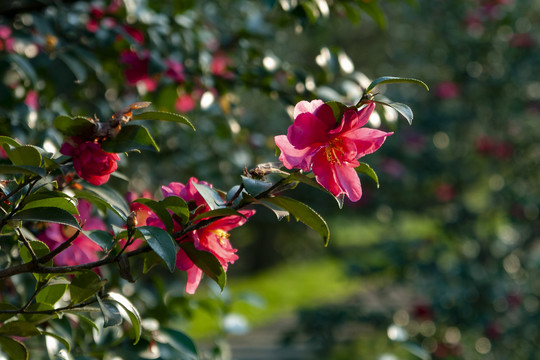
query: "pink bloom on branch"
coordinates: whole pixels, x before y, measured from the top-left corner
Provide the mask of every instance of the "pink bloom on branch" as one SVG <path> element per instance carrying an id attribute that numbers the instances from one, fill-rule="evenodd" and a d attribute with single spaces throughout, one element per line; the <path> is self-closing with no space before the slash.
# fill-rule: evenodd
<path id="1" fill-rule="evenodd" d="M 60 152 L 65 155 L 72 157 L 75 170 L 79 176 L 94 185 L 100 186 L 109 180 L 110 174 L 117 170 L 117 163 L 120 159 L 119 154 L 105 152 L 102 148 L 100 144 L 90 141 L 83 141 L 73 137 L 74 144 L 66 142 L 61 146 Z"/>
<path id="2" fill-rule="evenodd" d="M 355 170 L 359 165 L 358 159 L 377 150 L 384 142 L 387 136 L 393 134 L 374 129 L 363 128 L 375 107 L 374 103 L 368 104 L 359 110 L 353 109 L 346 110 L 341 120 L 337 122 L 331 108 L 321 100 L 314 100 L 310 102 L 302 101 L 295 106 L 294 113 L 294 123 L 289 127 L 287 135 L 275 136 L 275 143 L 282 150 L 279 158 L 287 169 L 298 168 L 304 171 L 312 170 L 318 183 L 336 196 L 344 194 L 352 201 L 358 201 L 362 195 L 360 180 Z"/>
<path id="3" fill-rule="evenodd" d="M 165 63 L 167 66 L 167 70 L 165 73 L 165 75 L 180 83 L 184 81 L 185 77 L 184 72 L 184 67 L 182 63 L 171 59 L 165 59 Z"/>
<path id="4" fill-rule="evenodd" d="M 237 250 L 233 248 L 229 240 L 229 231 L 244 224 L 250 216 L 254 214 L 255 210 L 242 210 L 239 212 L 245 216 L 228 216 L 217 220 L 206 226 L 189 233 L 176 240 L 180 242 L 192 242 L 197 250 L 209 252 L 215 256 L 226 272 L 229 263 L 233 263 L 239 258 L 236 254 Z M 167 186 L 162 186 L 162 192 L 165 197 L 174 195 L 180 197 L 186 201 L 192 210 L 198 209 L 194 216 L 211 210 L 204 199 L 199 193 L 193 184 L 211 185 L 203 181 L 199 181 L 195 178 L 190 178 L 187 185 L 176 182 L 171 183 Z M 195 292 L 202 278 L 203 271 L 197 267 L 184 251 L 180 248 L 177 254 L 176 266 L 179 270 L 186 271 L 188 276 L 186 288 L 186 292 L 192 294 Z M 148 225 L 164 228 L 162 223 L 156 216 L 151 216 L 147 221 Z M 175 231 L 181 230 L 181 224 L 175 223 Z"/>
<path id="5" fill-rule="evenodd" d="M 101 247 L 81 233 L 66 250 L 63 251 L 54 258 L 55 265 L 68 265 L 70 266 L 83 264 L 96 261 L 98 260 L 98 252 L 101 251 Z M 55 223 L 51 223 L 47 227 L 37 238 L 42 241 L 52 250 L 58 247 L 77 232 L 74 228 Z M 91 204 L 84 200 L 79 200 L 78 206 L 79 216 L 77 216 L 81 223 L 84 230 L 106 230 L 105 223 L 98 217 L 91 217 Z"/>

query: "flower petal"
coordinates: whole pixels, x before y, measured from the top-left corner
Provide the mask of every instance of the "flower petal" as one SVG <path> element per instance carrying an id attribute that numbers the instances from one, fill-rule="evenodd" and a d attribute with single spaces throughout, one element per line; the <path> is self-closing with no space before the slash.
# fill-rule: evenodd
<path id="1" fill-rule="evenodd" d="M 387 136 L 393 135 L 393 132 L 385 132 L 380 130 L 374 129 L 365 128 L 361 128 L 356 130 L 348 132 L 341 136 L 348 141 L 353 141 L 356 147 L 357 157 L 358 158 L 374 152 L 381 147 Z"/>
<path id="2" fill-rule="evenodd" d="M 328 141 L 328 132 L 330 131 L 331 127 L 324 121 L 313 114 L 309 113 L 303 113 L 296 117 L 294 122 L 295 123 L 288 128 L 287 137 L 290 143 L 298 149 L 303 149 L 307 147 L 312 146 L 315 144 L 320 144 Z"/>
<path id="3" fill-rule="evenodd" d="M 275 136 L 275 142 L 278 147 L 281 151 L 281 156 L 280 154 L 279 160 L 283 162 L 284 166 L 289 169 L 298 168 L 304 171 L 309 171 L 312 161 L 312 157 L 319 148 L 308 147 L 300 150 L 295 148 L 289 141 L 285 135 Z"/>
<path id="4" fill-rule="evenodd" d="M 353 167 L 345 166 L 336 166 L 335 168 L 338 181 L 341 188 L 349 199 L 354 202 L 358 201 L 362 197 L 362 192 L 360 180 L 357 172 Z"/>
<path id="5" fill-rule="evenodd" d="M 317 109 L 319 107 L 325 103 L 321 100 L 317 99 L 310 102 L 304 100 L 299 102 L 295 105 L 294 112 L 294 118 L 296 119 L 297 116 L 303 113 L 314 113 Z"/>
<path id="6" fill-rule="evenodd" d="M 327 160 L 326 155 L 324 149 L 322 149 L 315 154 L 313 161 L 312 169 L 317 182 L 331 193 L 336 196 L 340 195 L 343 191 L 340 187 L 337 181 L 335 174 L 335 170 L 334 165 Z"/>

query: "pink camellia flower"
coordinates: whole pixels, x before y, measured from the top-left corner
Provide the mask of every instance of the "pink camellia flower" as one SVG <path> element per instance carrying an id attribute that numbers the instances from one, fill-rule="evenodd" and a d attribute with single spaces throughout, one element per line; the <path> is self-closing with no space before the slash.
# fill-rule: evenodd
<path id="1" fill-rule="evenodd" d="M 314 100 L 310 102 L 302 101 L 295 106 L 294 113 L 294 123 L 289 127 L 287 135 L 275 136 L 275 143 L 282 150 L 279 158 L 287 169 L 298 168 L 304 171 L 312 170 L 318 183 L 336 196 L 344 194 L 352 201 L 358 201 L 362 195 L 360 180 L 355 170 L 359 164 L 358 159 L 377 150 L 384 142 L 387 136 L 393 134 L 374 129 L 363 128 L 375 107 L 375 103 L 370 103 L 358 110 L 354 109 L 346 110 L 341 121 L 337 121 L 331 108 L 321 100 Z"/>
<path id="2" fill-rule="evenodd" d="M 244 224 L 250 216 L 254 214 L 255 210 L 240 210 L 239 212 L 246 217 L 238 216 L 228 216 L 217 220 L 206 226 L 191 232 L 176 240 L 180 242 L 193 242 L 196 249 L 212 253 L 220 263 L 224 270 L 227 270 L 228 264 L 233 263 L 238 259 L 237 250 L 233 248 L 229 240 L 229 231 Z M 190 178 L 186 186 L 177 182 L 170 183 L 168 186 L 162 186 L 162 192 L 165 197 L 173 195 L 183 198 L 190 206 L 190 208 L 197 209 L 195 216 L 210 210 L 208 205 L 193 184 L 203 184 L 208 186 L 212 186 L 204 181 L 199 181 L 195 178 Z M 187 272 L 188 280 L 187 278 L 186 292 L 192 294 L 195 292 L 202 278 L 203 271 L 195 265 L 184 251 L 180 248 L 177 254 L 176 266 L 179 269 Z M 164 228 L 162 223 L 156 216 L 150 216 L 147 221 L 148 225 Z M 181 230 L 181 224 L 175 223 L 175 231 Z"/>
<path id="3" fill-rule="evenodd" d="M 445 82 L 442 82 L 438 84 L 435 91 L 436 95 L 437 96 L 442 99 L 450 99 L 458 97 L 460 92 L 457 84 L 453 82 L 449 81 Z"/>
<path id="4" fill-rule="evenodd" d="M 120 61 L 128 66 L 124 71 L 127 82 L 130 85 L 136 85 L 139 83 L 143 83 L 148 91 L 152 92 L 156 89 L 157 85 L 156 79 L 152 78 L 148 75 L 150 55 L 148 51 L 144 51 L 140 54 L 129 50 L 121 51 L 120 57 Z"/>
<path id="5" fill-rule="evenodd" d="M 100 144 L 90 141 L 85 141 L 74 137 L 72 139 L 74 143 L 66 142 L 61 146 L 60 152 L 65 155 L 72 157 L 75 170 L 79 176 L 94 185 L 100 186 L 109 180 L 110 174 L 114 172 L 118 167 L 117 163 L 120 159 L 119 154 L 105 152 L 102 148 Z"/>
<path id="6" fill-rule="evenodd" d="M 13 52 L 14 40 L 11 36 L 12 32 L 11 28 L 9 27 L 4 25 L 0 25 L 0 51 L 4 50 L 9 53 Z"/>
<path id="7" fill-rule="evenodd" d="M 222 77 L 228 79 L 233 78 L 234 76 L 233 72 L 229 70 L 232 65 L 232 59 L 222 52 L 218 51 L 213 56 L 212 60 L 210 64 L 210 70 L 213 75 Z"/>
<path id="8" fill-rule="evenodd" d="M 186 113 L 191 111 L 195 109 L 196 105 L 195 100 L 194 100 L 192 95 L 187 93 L 183 93 L 185 94 L 180 95 L 175 102 L 175 108 L 178 112 L 182 113 Z"/>
<path id="9" fill-rule="evenodd" d="M 66 250 L 59 253 L 54 259 L 55 264 L 60 265 L 66 265 L 70 266 L 83 264 L 99 260 L 98 253 L 101 249 L 101 247 L 81 233 Z M 51 223 L 47 227 L 37 238 L 42 241 L 52 250 L 58 247 L 77 232 L 74 228 L 55 223 Z M 98 217 L 91 217 L 91 204 L 84 200 L 79 200 L 78 206 L 79 216 L 77 216 L 81 223 L 84 230 L 106 230 L 105 223 Z"/>
<path id="10" fill-rule="evenodd" d="M 167 70 L 164 74 L 179 83 L 183 82 L 185 78 L 184 71 L 184 67 L 182 63 L 178 61 L 176 61 L 172 59 L 165 59 L 165 63 L 167 66 Z"/>

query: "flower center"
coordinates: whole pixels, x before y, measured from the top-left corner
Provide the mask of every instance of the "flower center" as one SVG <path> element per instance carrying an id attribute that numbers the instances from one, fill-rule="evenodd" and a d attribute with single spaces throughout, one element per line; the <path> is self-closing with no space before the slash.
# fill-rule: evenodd
<path id="1" fill-rule="evenodd" d="M 226 242 L 230 236 L 230 234 L 225 231 L 221 229 L 216 229 L 218 230 L 212 230 L 212 232 L 216 234 L 220 243 L 222 246 L 226 245 Z"/>
<path id="2" fill-rule="evenodd" d="M 325 148 L 325 152 L 326 156 L 327 159 L 330 164 L 334 164 L 337 163 L 338 165 L 342 165 L 340 159 L 344 154 L 343 149 L 343 141 L 340 137 L 335 139 L 331 140 Z"/>

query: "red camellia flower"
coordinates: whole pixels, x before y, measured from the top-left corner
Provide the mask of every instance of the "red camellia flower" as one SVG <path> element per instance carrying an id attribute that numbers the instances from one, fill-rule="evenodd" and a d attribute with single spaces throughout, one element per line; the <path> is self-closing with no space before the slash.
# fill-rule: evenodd
<path id="1" fill-rule="evenodd" d="M 74 145 L 69 142 L 65 142 L 61 147 L 60 152 L 65 155 L 72 157 L 75 170 L 79 176 L 94 185 L 101 185 L 105 183 L 109 180 L 110 174 L 114 172 L 118 167 L 117 163 L 120 159 L 119 154 L 105 152 L 102 148 L 100 144 L 90 141 L 84 141 L 77 138 L 71 138 L 75 143 Z"/>
<path id="2" fill-rule="evenodd" d="M 54 259 L 55 264 L 60 265 L 78 265 L 96 261 L 98 260 L 98 253 L 102 248 L 81 233 L 68 248 L 57 255 Z M 52 250 L 58 247 L 77 232 L 74 228 L 55 223 L 52 223 L 37 237 L 42 241 Z M 81 223 L 84 230 L 107 230 L 104 222 L 98 217 L 91 217 L 91 204 L 84 200 L 79 200 L 78 206 L 79 216 L 77 216 Z"/>
<path id="3" fill-rule="evenodd" d="M 331 108 L 321 100 L 314 100 L 310 102 L 302 101 L 295 106 L 294 113 L 294 124 L 289 127 L 287 135 L 275 136 L 275 143 L 282 150 L 279 158 L 287 169 L 298 168 L 304 171 L 312 170 L 318 183 L 336 196 L 344 194 L 352 201 L 358 201 L 362 195 L 360 180 L 355 170 L 359 165 L 358 159 L 377 150 L 384 142 L 387 136 L 393 134 L 374 129 L 363 128 L 375 107 L 375 103 L 370 103 L 358 110 L 354 109 L 347 109 L 342 118 L 337 121 Z"/>
<path id="4" fill-rule="evenodd" d="M 212 253 L 217 259 L 226 272 L 229 263 L 233 263 L 239 258 L 236 254 L 237 250 L 233 248 L 229 240 L 229 231 L 244 224 L 250 216 L 254 214 L 255 210 L 242 210 L 238 211 L 245 216 L 227 216 L 217 220 L 206 226 L 189 233 L 176 240 L 180 242 L 193 242 L 196 249 Z M 190 208 L 197 209 L 195 216 L 210 210 L 206 202 L 198 192 L 193 184 L 203 184 L 208 186 L 212 186 L 204 181 L 199 181 L 195 178 L 190 178 L 186 186 L 177 182 L 170 183 L 168 186 L 162 186 L 162 192 L 165 197 L 173 195 L 183 198 L 190 206 Z M 177 254 L 176 266 L 179 269 L 187 272 L 188 280 L 187 278 L 186 292 L 192 294 L 195 292 L 201 280 L 203 272 L 200 268 L 196 266 L 184 251 L 180 248 Z M 164 228 L 164 226 L 159 218 L 152 216 L 147 219 L 148 225 Z M 181 224 L 175 223 L 175 231 L 181 230 Z"/>

